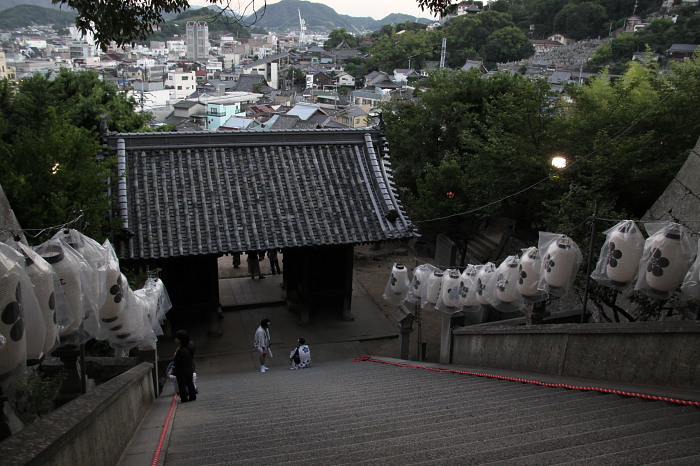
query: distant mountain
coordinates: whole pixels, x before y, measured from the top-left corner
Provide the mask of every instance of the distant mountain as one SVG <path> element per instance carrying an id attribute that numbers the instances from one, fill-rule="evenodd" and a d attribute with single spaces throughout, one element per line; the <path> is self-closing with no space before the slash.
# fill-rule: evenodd
<path id="1" fill-rule="evenodd" d="M 39 7 L 48 8 L 58 9 L 60 7 L 58 5 L 54 5 L 51 0 L 0 0 L 0 11 L 8 9 L 20 5 L 30 5 Z M 63 10 L 67 10 L 67 7 L 63 5 Z"/>
<path id="2" fill-rule="evenodd" d="M 1 11 L 0 17 L 0 29 L 6 30 L 20 27 L 24 27 L 34 25 L 54 25 L 60 28 L 66 27 L 74 24 L 76 15 L 74 10 L 70 9 L 66 10 L 60 10 L 30 5 L 18 5 Z"/>
<path id="3" fill-rule="evenodd" d="M 299 30 L 299 11 L 304 20 L 308 31 L 330 31 L 335 29 L 344 28 L 349 32 L 380 30 L 383 25 L 402 23 L 409 21 L 428 23 L 433 22 L 425 18 L 420 19 L 410 15 L 400 14 L 392 14 L 381 20 L 375 20 L 370 17 L 355 17 L 339 14 L 329 6 L 308 1 L 296 0 L 283 0 L 278 3 L 268 4 L 265 10 L 261 9 L 256 12 L 258 19 L 254 24 L 262 28 L 277 31 Z M 245 22 L 250 23 L 255 19 L 255 14 L 247 17 Z"/>
<path id="4" fill-rule="evenodd" d="M 349 32 L 358 32 L 363 33 L 378 30 L 384 25 L 404 23 L 410 21 L 425 23 L 429 23 L 433 20 L 397 13 L 391 14 L 381 20 L 375 20 L 370 17 L 355 17 L 339 14 L 329 6 L 309 1 L 293 0 L 283 0 L 275 4 L 268 4 L 266 8 L 257 11 L 257 21 L 254 21 L 255 15 L 250 15 L 244 20 L 244 24 L 254 26 L 273 31 L 291 31 L 299 29 L 299 10 L 307 26 L 307 31 L 328 32 L 335 29 L 344 28 Z M 74 21 L 75 15 L 74 10 L 65 5 L 60 9 L 49 0 L 0 0 L 0 29 L 8 29 L 36 24 L 53 24 L 65 26 L 66 21 Z M 169 19 L 175 19 L 176 15 L 165 15 Z M 216 10 L 216 5 L 212 5 L 208 7 Z"/>

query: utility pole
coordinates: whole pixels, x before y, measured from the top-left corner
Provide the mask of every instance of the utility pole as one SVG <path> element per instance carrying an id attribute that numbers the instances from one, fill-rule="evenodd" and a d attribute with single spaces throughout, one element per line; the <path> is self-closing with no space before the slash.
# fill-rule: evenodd
<path id="1" fill-rule="evenodd" d="M 443 38 L 442 41 L 440 64 L 439 66 L 440 70 L 444 69 L 445 65 L 446 45 L 447 38 Z"/>

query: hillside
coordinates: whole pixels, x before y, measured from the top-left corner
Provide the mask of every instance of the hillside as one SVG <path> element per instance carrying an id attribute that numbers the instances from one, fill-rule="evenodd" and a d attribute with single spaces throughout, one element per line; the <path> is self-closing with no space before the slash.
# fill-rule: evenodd
<path id="1" fill-rule="evenodd" d="M 256 12 L 259 18 L 255 25 L 267 29 L 279 31 L 297 30 L 299 26 L 299 11 L 304 20 L 308 31 L 330 31 L 335 29 L 344 28 L 352 33 L 356 30 L 367 30 L 371 31 L 380 29 L 384 24 L 400 23 L 408 21 L 425 22 L 432 22 L 427 19 L 418 19 L 410 15 L 400 14 L 392 14 L 381 20 L 375 20 L 370 17 L 355 17 L 339 14 L 329 7 L 323 4 L 299 0 L 284 0 L 279 3 L 267 5 L 266 10 L 261 9 Z M 246 19 L 249 23 L 255 15 L 251 15 Z"/>
<path id="2" fill-rule="evenodd" d="M 35 25 L 54 25 L 61 28 L 74 24 L 76 13 L 72 10 L 61 10 L 30 5 L 17 5 L 10 8 L 3 10 L 0 16 L 0 29 L 4 30 Z"/>

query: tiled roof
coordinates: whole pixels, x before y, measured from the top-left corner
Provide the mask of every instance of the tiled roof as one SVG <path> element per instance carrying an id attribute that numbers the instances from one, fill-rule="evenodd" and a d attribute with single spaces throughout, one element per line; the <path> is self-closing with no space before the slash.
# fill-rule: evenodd
<path id="1" fill-rule="evenodd" d="M 164 133 L 114 134 L 109 139 L 110 150 L 125 156 L 126 188 L 120 191 L 120 207 L 125 209 L 128 230 L 132 233 L 120 253 L 130 259 L 152 259 L 263 249 L 365 243 L 413 237 L 412 228 L 398 201 L 385 155 L 386 141 L 378 130 L 342 130 L 312 130 Z"/>

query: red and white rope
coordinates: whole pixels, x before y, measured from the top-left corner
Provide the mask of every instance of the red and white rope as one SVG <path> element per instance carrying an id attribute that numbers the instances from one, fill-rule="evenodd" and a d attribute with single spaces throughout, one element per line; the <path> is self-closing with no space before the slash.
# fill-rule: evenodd
<path id="1" fill-rule="evenodd" d="M 578 386 L 561 383 L 552 383 L 515 377 L 511 377 L 485 373 L 452 369 L 436 368 L 414 364 L 400 363 L 374 359 L 370 356 L 364 356 L 354 359 L 355 362 L 368 361 L 409 368 L 415 368 L 440 372 L 477 376 L 532 384 L 542 386 L 558 388 L 564 388 L 576 390 L 595 391 L 653 400 L 664 401 L 677 404 L 696 406 L 700 407 L 700 401 L 685 400 L 676 398 L 624 391 L 599 387 L 583 386 Z"/>

